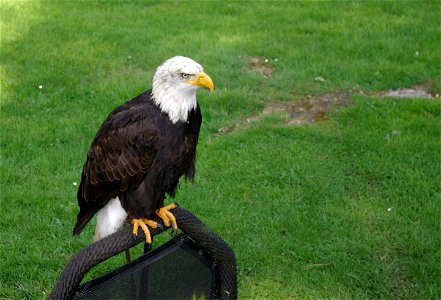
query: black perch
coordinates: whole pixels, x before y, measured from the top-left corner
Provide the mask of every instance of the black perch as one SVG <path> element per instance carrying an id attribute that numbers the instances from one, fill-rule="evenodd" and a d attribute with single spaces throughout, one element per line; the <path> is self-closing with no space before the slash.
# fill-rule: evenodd
<path id="1" fill-rule="evenodd" d="M 145 235 L 141 230 L 136 237 L 132 232 L 132 226 L 126 226 L 113 234 L 94 243 L 75 254 L 62 272 L 51 294 L 50 299 L 96 299 L 90 291 L 94 290 L 96 296 L 100 294 L 99 289 L 106 286 L 107 282 L 113 282 L 114 288 L 129 289 L 123 293 L 130 299 L 146 299 L 147 289 L 151 291 L 159 288 L 149 283 L 148 267 L 145 267 L 145 272 L 136 278 L 138 292 L 130 291 L 135 281 L 133 274 L 123 280 L 129 280 L 131 284 L 115 284 L 122 273 L 127 274 L 134 270 L 138 270 L 144 265 L 148 264 L 149 257 L 155 256 L 154 261 L 165 258 L 167 254 L 180 247 L 194 252 L 193 256 L 199 256 L 201 260 L 212 261 L 211 265 L 206 263 L 214 275 L 210 295 L 202 295 L 207 299 L 237 299 L 237 280 L 236 261 L 234 253 L 228 244 L 206 225 L 190 212 L 179 207 L 170 210 L 176 218 L 179 228 L 185 234 L 177 238 L 161 246 L 118 269 L 97 279 L 92 280 L 81 285 L 81 281 L 90 269 L 108 259 L 145 241 Z M 166 230 L 165 226 L 150 230 L 152 237 Z M 180 272 L 185 275 L 184 279 L 188 281 L 191 276 L 192 269 Z M 159 284 L 164 289 L 171 286 L 168 279 Z M 191 298 L 201 299 L 201 295 L 194 294 Z M 177 294 L 184 294 L 184 291 L 173 291 Z M 174 265 L 173 269 L 179 268 L 179 265 Z M 187 290 L 192 287 L 185 286 Z M 109 283 L 106 287 L 110 290 Z"/>

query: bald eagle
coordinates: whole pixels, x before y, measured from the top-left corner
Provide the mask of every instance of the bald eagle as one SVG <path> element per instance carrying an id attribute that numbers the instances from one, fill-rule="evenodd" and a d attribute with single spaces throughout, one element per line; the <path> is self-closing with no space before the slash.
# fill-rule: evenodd
<path id="1" fill-rule="evenodd" d="M 200 109 L 196 99 L 196 90 L 201 86 L 213 91 L 214 87 L 212 79 L 205 73 L 202 66 L 190 58 L 179 56 L 168 59 L 158 67 L 154 75 L 152 89 L 145 92 L 113 110 L 101 126 L 92 142 L 83 167 L 77 198 L 80 209 L 72 234 L 78 235 L 93 216 L 97 213 L 97 222 L 94 240 L 98 240 L 116 231 L 126 220 L 133 224 L 133 233 L 137 235 L 139 226 L 145 232 L 147 244 L 152 242 L 147 225 L 156 229 L 157 223 L 151 219 L 158 215 L 167 227 L 171 224 L 176 231 L 177 227 L 175 218 L 169 210 L 175 207 L 174 203 L 164 206 L 166 194 L 174 197 L 180 177 L 184 175 L 188 178 L 194 178 L 196 149 L 202 118 Z"/>

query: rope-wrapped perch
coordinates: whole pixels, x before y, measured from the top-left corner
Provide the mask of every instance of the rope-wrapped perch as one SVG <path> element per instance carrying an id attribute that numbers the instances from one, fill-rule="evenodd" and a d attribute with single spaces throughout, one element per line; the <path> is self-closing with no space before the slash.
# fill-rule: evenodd
<path id="1" fill-rule="evenodd" d="M 137 236 L 133 235 L 132 230 L 132 226 L 125 226 L 125 227 L 111 235 L 94 243 L 75 254 L 62 272 L 59 279 L 52 292 L 50 299 L 70 299 L 75 296 L 75 292 L 84 277 L 90 269 L 102 262 L 146 240 L 142 230 L 139 230 Z M 183 208 L 177 207 L 169 211 L 175 216 L 179 228 L 191 238 L 203 249 L 209 253 L 215 260 L 218 266 L 221 280 L 221 299 L 237 299 L 237 285 L 236 262 L 235 256 L 229 245 L 224 241 L 212 230 L 191 213 Z M 152 237 L 163 232 L 165 227 L 159 227 L 155 229 L 149 229 Z M 161 221 L 158 222 L 162 225 Z"/>

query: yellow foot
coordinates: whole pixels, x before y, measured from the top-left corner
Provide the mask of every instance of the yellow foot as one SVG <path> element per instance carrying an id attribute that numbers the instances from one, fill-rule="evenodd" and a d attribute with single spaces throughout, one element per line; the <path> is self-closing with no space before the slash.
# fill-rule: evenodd
<path id="1" fill-rule="evenodd" d="M 170 221 L 172 222 L 172 226 L 173 230 L 177 230 L 177 225 L 176 220 L 174 216 L 169 210 L 170 210 L 176 207 L 176 203 L 172 203 L 157 210 L 156 213 L 163 221 L 165 226 L 168 227 L 170 226 Z"/>
<path id="2" fill-rule="evenodd" d="M 136 235 L 138 234 L 138 227 L 140 226 L 143 231 L 145 234 L 147 243 L 151 245 L 152 241 L 149 229 L 148 229 L 147 225 L 154 229 L 157 228 L 158 225 L 156 221 L 145 219 L 133 219 L 130 221 L 133 225 L 133 234 Z"/>

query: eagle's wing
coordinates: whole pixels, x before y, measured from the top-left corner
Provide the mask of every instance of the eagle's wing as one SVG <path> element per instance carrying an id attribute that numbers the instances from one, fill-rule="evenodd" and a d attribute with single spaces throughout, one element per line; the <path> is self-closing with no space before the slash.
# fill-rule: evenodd
<path id="1" fill-rule="evenodd" d="M 84 227 L 97 211 L 103 207 L 111 199 L 130 188 L 136 188 L 142 181 L 151 167 L 159 148 L 158 135 L 153 119 L 145 117 L 149 115 L 148 107 L 130 105 L 127 103 L 110 114 L 99 130 L 88 152 L 86 161 L 83 167 L 81 182 L 78 190 L 77 197 L 80 208 L 77 218 L 77 222 L 74 228 L 74 234 L 79 234 Z"/>

